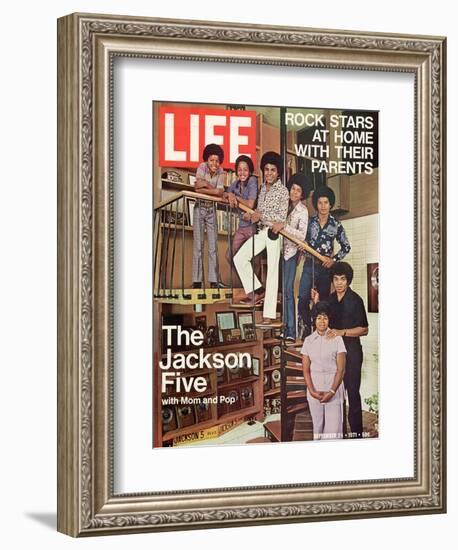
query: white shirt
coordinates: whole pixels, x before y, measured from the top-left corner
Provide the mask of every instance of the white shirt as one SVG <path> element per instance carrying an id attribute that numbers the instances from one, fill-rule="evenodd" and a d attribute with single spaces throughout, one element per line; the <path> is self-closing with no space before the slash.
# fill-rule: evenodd
<path id="1" fill-rule="evenodd" d="M 302 355 L 308 356 L 311 362 L 310 369 L 312 373 L 318 373 L 335 374 L 337 367 L 337 353 L 346 353 L 345 345 L 341 336 L 338 336 L 331 339 L 326 338 L 329 328 L 322 337 L 316 330 L 304 340 L 303 346 L 301 351 Z"/>

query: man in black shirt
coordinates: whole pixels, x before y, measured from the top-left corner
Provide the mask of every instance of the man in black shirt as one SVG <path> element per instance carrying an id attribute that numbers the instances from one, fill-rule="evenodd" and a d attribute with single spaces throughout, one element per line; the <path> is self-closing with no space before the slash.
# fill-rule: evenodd
<path id="1" fill-rule="evenodd" d="M 352 434 L 351 437 L 362 437 L 362 412 L 360 391 L 361 375 L 363 356 L 360 337 L 368 334 L 368 323 L 364 303 L 361 297 L 349 287 L 353 279 L 353 268 L 346 262 L 336 262 L 330 269 L 330 273 L 335 290 L 328 298 L 330 309 L 330 324 L 332 328 L 328 334 L 329 339 L 338 336 L 342 336 L 347 350 L 344 383 L 348 396 L 349 406 L 348 417 Z M 320 299 L 317 291 L 312 291 L 312 298 L 316 302 Z"/>

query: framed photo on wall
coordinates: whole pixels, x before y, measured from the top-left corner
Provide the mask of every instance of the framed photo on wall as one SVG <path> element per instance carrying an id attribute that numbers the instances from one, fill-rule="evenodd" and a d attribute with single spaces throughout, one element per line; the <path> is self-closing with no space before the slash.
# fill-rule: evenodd
<path id="1" fill-rule="evenodd" d="M 216 312 L 216 319 L 219 332 L 220 342 L 222 343 L 226 341 L 223 337 L 223 331 L 225 330 L 230 331 L 228 336 L 231 336 L 231 331 L 236 329 L 236 319 L 235 312 Z"/>
<path id="2" fill-rule="evenodd" d="M 379 282 L 379 267 L 378 263 L 367 264 L 367 277 L 368 299 L 368 312 L 378 312 L 378 304 Z"/>
<path id="3" fill-rule="evenodd" d="M 429 513 L 445 512 L 445 345 L 444 330 L 445 258 L 445 38 L 252 25 L 134 17 L 75 14 L 58 19 L 58 207 L 59 211 L 58 364 L 58 531 L 74 536 Z M 214 332 L 212 344 L 221 330 L 238 331 L 233 304 L 250 294 L 248 275 L 227 290 L 218 280 L 209 292 L 194 292 L 199 267 L 192 254 L 199 248 L 205 273 L 214 268 L 229 282 L 232 266 L 225 253 L 234 244 L 224 214 L 243 219 L 222 197 L 230 181 L 246 181 L 237 159 L 266 193 L 278 182 L 278 196 L 291 197 L 281 186 L 297 171 L 313 184 L 314 193 L 330 186 L 340 199 L 333 215 L 344 228 L 352 249 L 345 252 L 355 271 L 350 285 L 360 297 L 368 316 L 369 333 L 362 339 L 364 379 L 360 385 L 366 414 L 377 415 L 378 436 L 359 440 L 283 441 L 275 444 L 276 461 L 301 461 L 307 456 L 309 470 L 278 469 L 265 485 L 272 445 L 237 445 L 238 460 L 259 464 L 259 470 L 231 468 L 227 446 L 191 446 L 193 437 L 226 439 L 249 420 L 261 429 L 265 394 L 285 410 L 286 385 L 301 375 L 302 348 L 289 347 L 287 360 L 265 372 L 259 361 L 266 349 L 280 345 L 278 334 L 232 344 L 220 361 L 249 361 L 260 378 L 249 380 L 249 401 L 239 404 L 248 378 L 216 375 L 211 362 L 218 353 L 206 354 L 204 330 L 180 331 L 180 326 L 195 326 L 201 314 Z M 193 232 L 177 219 L 194 221 L 189 206 L 200 190 L 161 175 L 177 170 L 199 170 L 209 179 L 199 203 L 199 220 L 206 219 L 202 242 L 195 244 Z M 370 265 L 383 265 L 376 304 L 368 293 Z M 395 191 L 405 213 L 401 220 L 392 197 L 392 181 L 404 181 Z M 351 348 L 352 329 L 329 326 Z M 340 458 L 332 475 L 322 467 L 331 454 Z M 324 260 L 317 256 L 310 275 L 315 283 Z M 374 179 L 380 143 L 383 147 L 383 169 Z M 186 340 L 179 356 L 165 350 L 181 340 Z M 279 180 L 267 181 L 266 164 L 273 165 Z M 273 302 L 285 328 L 287 315 L 277 299 Z M 181 114 L 189 122 L 188 131 L 175 130 Z M 262 163 L 263 155 L 274 152 L 284 160 Z M 191 477 L 182 464 L 190 458 L 196 466 Z M 224 154 L 206 151 L 207 144 L 219 145 Z M 400 278 L 398 249 L 406 251 Z M 163 450 L 150 445 L 159 432 Z M 165 372 L 175 387 L 161 386 Z M 164 221 L 157 213 L 165 207 L 171 215 Z M 208 402 L 190 403 L 201 392 Z M 225 211 L 211 207 L 212 202 L 224 202 Z M 179 439 L 183 444 L 179 452 L 169 443 Z M 279 241 L 299 244 L 287 235 Z M 182 88 L 183 81 L 199 84 Z M 166 328 L 160 319 L 171 319 Z"/>
<path id="4" fill-rule="evenodd" d="M 188 226 L 192 227 L 193 225 L 194 214 L 194 210 L 196 202 L 195 199 L 189 198 L 186 201 L 186 206 L 187 210 L 186 214 L 187 216 Z"/>
<path id="5" fill-rule="evenodd" d="M 254 320 L 254 316 L 252 312 L 238 312 L 238 324 L 241 331 L 241 335 L 242 339 L 248 341 L 252 341 L 256 339 L 256 330 Z"/>

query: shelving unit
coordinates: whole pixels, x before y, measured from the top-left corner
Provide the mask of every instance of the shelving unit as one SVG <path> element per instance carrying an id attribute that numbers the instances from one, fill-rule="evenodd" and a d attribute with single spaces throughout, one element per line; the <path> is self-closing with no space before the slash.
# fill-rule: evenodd
<path id="1" fill-rule="evenodd" d="M 205 353 L 219 352 L 223 353 L 224 352 L 243 349 L 251 348 L 256 341 L 252 342 L 246 342 L 242 341 L 237 343 L 227 344 L 219 344 L 215 346 L 209 346 L 204 348 Z M 181 350 L 180 351 L 181 354 L 186 355 L 192 353 L 196 353 L 196 349 L 195 349 Z M 219 305 L 218 310 L 221 310 L 223 306 Z M 167 355 L 163 352 L 162 357 L 164 357 Z M 203 370 L 201 371 L 199 368 L 199 372 L 205 372 Z M 210 371 L 210 368 L 205 370 Z"/>
<path id="2" fill-rule="evenodd" d="M 200 393 L 196 392 L 182 393 L 170 392 L 166 394 L 161 394 L 159 384 L 161 373 L 158 362 L 154 364 L 155 394 L 155 418 L 162 418 L 163 409 L 172 409 L 178 425 L 178 419 L 177 408 L 184 406 L 192 407 L 195 421 L 191 426 L 178 427 L 164 432 L 161 424 L 156 422 L 154 436 L 154 446 L 172 446 L 187 438 L 206 437 L 206 432 L 214 430 L 232 424 L 237 425 L 245 420 L 252 419 L 261 420 L 263 416 L 264 397 L 263 390 L 263 363 L 262 359 L 263 341 L 263 332 L 257 329 L 255 341 L 231 343 L 203 347 L 204 354 L 221 353 L 249 352 L 251 356 L 259 359 L 259 374 L 241 375 L 236 378 L 230 379 L 230 369 L 225 368 L 225 380 L 219 381 L 216 369 L 202 369 L 198 368 L 180 371 L 182 377 L 205 375 L 209 380 L 209 388 L 204 392 Z M 216 326 L 216 312 L 231 311 L 230 304 L 226 303 L 210 304 L 203 306 L 204 311 L 198 313 L 193 310 L 193 305 L 185 306 L 157 303 L 155 305 L 158 320 L 164 315 L 182 315 L 182 325 L 191 327 L 196 325 L 196 317 L 205 318 L 206 327 Z M 173 398 L 179 398 L 187 397 L 191 400 L 197 397 L 208 398 L 211 402 L 209 406 L 211 417 L 203 422 L 197 422 L 196 404 L 183 405 L 169 400 Z M 238 399 L 234 405 L 222 405 L 220 401 L 222 397 L 232 393 L 236 394 Z M 199 348 L 179 350 L 173 348 L 172 355 L 179 353 L 185 356 L 199 351 Z M 247 388 L 251 394 L 248 399 L 249 405 L 244 408 L 241 404 L 243 400 L 242 391 Z M 165 349 L 161 349 L 160 358 L 166 357 Z"/>
<path id="3" fill-rule="evenodd" d="M 259 376 L 252 376 L 248 377 L 241 377 L 237 379 L 232 380 L 234 381 L 224 382 L 217 385 L 220 390 L 235 387 L 253 382 L 258 382 L 259 378 Z"/>

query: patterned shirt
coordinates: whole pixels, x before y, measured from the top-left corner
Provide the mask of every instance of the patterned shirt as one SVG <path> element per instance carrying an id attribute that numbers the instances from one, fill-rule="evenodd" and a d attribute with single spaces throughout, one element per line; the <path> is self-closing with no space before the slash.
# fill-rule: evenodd
<path id="1" fill-rule="evenodd" d="M 256 200 L 258 193 L 258 185 L 256 176 L 250 176 L 246 184 L 242 186 L 238 180 L 234 181 L 227 190 L 227 192 L 233 193 L 237 196 L 245 200 Z M 240 217 L 239 226 L 242 227 L 247 227 L 253 224 L 249 221 L 243 220 L 243 211 L 239 210 L 239 219 Z"/>
<path id="2" fill-rule="evenodd" d="M 261 213 L 262 219 L 260 223 L 267 222 L 285 222 L 287 217 L 289 200 L 289 192 L 279 179 L 272 185 L 268 191 L 265 183 L 262 184 L 258 199 L 257 210 Z"/>
<path id="3" fill-rule="evenodd" d="M 308 217 L 308 211 L 305 205 L 299 201 L 298 203 L 287 217 L 286 225 L 284 231 L 302 241 L 304 241 L 307 233 Z M 287 260 L 293 257 L 297 252 L 297 245 L 288 239 L 286 237 L 283 241 L 284 247 L 284 259 Z"/>
<path id="4" fill-rule="evenodd" d="M 312 217 L 309 223 L 306 240 L 310 246 L 324 256 L 332 257 L 336 261 L 340 261 L 347 255 L 351 248 L 350 244 L 342 224 L 331 215 L 329 215 L 328 220 L 325 225 L 321 228 L 318 216 Z M 340 246 L 339 252 L 333 256 L 334 246 L 334 240 L 336 239 Z"/>

